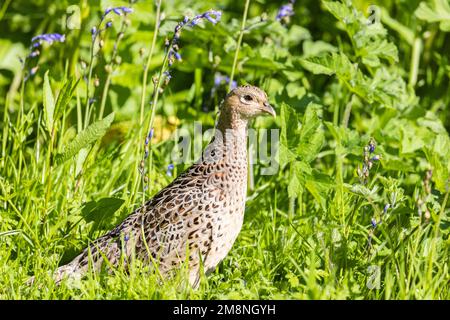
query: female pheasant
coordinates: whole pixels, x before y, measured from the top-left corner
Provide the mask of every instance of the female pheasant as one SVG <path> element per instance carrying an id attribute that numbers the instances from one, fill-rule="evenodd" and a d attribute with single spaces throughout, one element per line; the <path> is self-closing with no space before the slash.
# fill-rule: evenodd
<path id="1" fill-rule="evenodd" d="M 266 93 L 257 87 L 246 85 L 232 90 L 225 98 L 220 107 L 220 112 L 213 140 L 205 149 L 200 159 L 147 202 L 131 214 L 121 223 L 105 235 L 92 242 L 82 253 L 69 263 L 57 269 L 54 276 L 57 282 L 66 277 L 80 277 L 85 274 L 90 266 L 98 271 L 106 258 L 109 266 L 117 266 L 122 259 L 126 264 L 132 255 L 158 267 L 161 274 L 166 275 L 187 260 L 189 268 L 189 282 L 196 288 L 199 280 L 201 264 L 207 273 L 215 268 L 230 250 L 240 231 L 243 221 L 245 206 L 247 183 L 247 127 L 250 119 L 266 113 L 275 116 L 275 111 L 268 103 Z"/>

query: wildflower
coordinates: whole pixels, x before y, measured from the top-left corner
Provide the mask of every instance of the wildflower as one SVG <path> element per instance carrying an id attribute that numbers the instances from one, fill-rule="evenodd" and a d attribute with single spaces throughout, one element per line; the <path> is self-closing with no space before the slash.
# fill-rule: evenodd
<path id="1" fill-rule="evenodd" d="M 37 71 L 39 68 L 39 66 L 36 66 L 30 69 L 30 73 L 31 75 L 35 75 Z"/>
<path id="2" fill-rule="evenodd" d="M 154 130 L 152 127 L 148 134 L 145 140 L 145 145 L 148 145 L 150 140 L 151 140 L 153 136 Z"/>
<path id="3" fill-rule="evenodd" d="M 221 11 L 211 10 L 208 11 L 202 14 L 196 16 L 192 19 L 190 24 L 188 25 L 191 27 L 197 26 L 200 20 L 205 19 L 214 24 L 214 25 L 218 23 L 221 19 L 221 15 L 222 15 Z M 183 25 L 187 23 L 188 22 L 184 18 L 183 22 Z"/>
<path id="4" fill-rule="evenodd" d="M 371 219 L 371 224 L 373 228 L 376 228 L 377 224 L 376 219 L 374 218 Z"/>
<path id="5" fill-rule="evenodd" d="M 224 76 L 220 73 L 216 73 L 214 77 L 214 88 L 217 88 L 223 84 L 229 84 L 230 80 L 231 79 L 227 76 Z M 231 85 L 231 89 L 233 89 L 237 87 L 237 82 L 233 80 Z"/>
<path id="6" fill-rule="evenodd" d="M 360 179 L 361 183 L 366 184 L 368 180 L 369 174 L 374 162 L 378 161 L 381 159 L 381 155 L 375 155 L 371 157 L 370 156 L 375 150 L 375 140 L 371 138 L 368 145 L 364 147 L 363 156 L 363 162 L 362 169 L 360 166 L 357 170 L 358 175 Z"/>
<path id="7" fill-rule="evenodd" d="M 128 241 L 129 239 L 129 235 L 128 234 L 124 236 L 124 241 Z"/>
<path id="8" fill-rule="evenodd" d="M 172 172 L 174 168 L 174 165 L 173 164 L 169 164 L 167 168 L 166 175 L 168 176 L 172 176 Z"/>
<path id="9" fill-rule="evenodd" d="M 110 28 L 112 26 L 112 22 L 110 21 L 109 20 L 106 24 L 106 28 Z"/>
<path id="10" fill-rule="evenodd" d="M 387 204 L 384 206 L 383 213 L 386 214 L 388 209 L 390 208 L 390 204 Z"/>
<path id="11" fill-rule="evenodd" d="M 369 152 L 372 153 L 374 152 L 376 147 L 375 140 L 373 139 L 372 138 L 369 142 Z"/>
<path id="12" fill-rule="evenodd" d="M 35 47 L 39 46 L 44 42 L 51 44 L 56 41 L 57 42 L 64 42 L 65 40 L 65 35 L 62 35 L 57 33 L 53 33 L 51 34 L 43 34 L 33 37 L 31 41 L 32 42 L 32 46 Z"/>
<path id="13" fill-rule="evenodd" d="M 113 12 L 117 15 L 121 16 L 123 14 L 132 13 L 133 11 L 133 9 L 132 8 L 121 6 L 123 7 L 118 7 L 110 8 L 106 9 L 102 17 L 102 21 L 111 11 Z"/>
<path id="14" fill-rule="evenodd" d="M 382 158 L 381 157 L 380 155 L 376 155 L 370 159 L 373 161 L 378 161 Z"/>
<path id="15" fill-rule="evenodd" d="M 166 71 L 163 73 L 165 77 L 164 82 L 165 86 L 166 84 L 167 86 L 170 81 L 172 77 L 172 76 L 169 71 Z"/>
<path id="16" fill-rule="evenodd" d="M 40 53 L 40 51 L 36 49 L 36 50 L 33 51 L 27 56 L 31 58 L 38 56 Z"/>
<path id="17" fill-rule="evenodd" d="M 288 2 L 290 3 L 281 6 L 277 14 L 276 19 L 277 21 L 289 23 L 289 17 L 294 15 L 293 4 L 294 6 L 295 0 L 292 0 Z"/>
<path id="18" fill-rule="evenodd" d="M 91 105 L 98 100 L 94 98 L 90 98 L 89 101 L 89 105 Z"/>

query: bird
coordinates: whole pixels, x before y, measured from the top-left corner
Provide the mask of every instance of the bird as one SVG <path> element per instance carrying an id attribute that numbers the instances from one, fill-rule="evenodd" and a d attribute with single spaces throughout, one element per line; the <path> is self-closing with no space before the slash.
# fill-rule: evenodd
<path id="1" fill-rule="evenodd" d="M 66 278 L 79 278 L 85 275 L 91 267 L 99 271 L 105 264 L 105 258 L 108 266 L 117 266 L 122 260 L 126 264 L 132 256 L 155 265 L 163 276 L 169 275 L 184 263 L 188 264 L 189 282 L 194 288 L 198 287 L 201 273 L 209 274 L 224 259 L 231 249 L 243 225 L 247 188 L 247 132 L 249 124 L 252 119 L 261 115 L 277 116 L 274 108 L 269 104 L 267 94 L 257 86 L 244 85 L 235 88 L 229 92 L 221 103 L 213 137 L 202 153 L 201 157 L 163 189 L 133 212 L 114 228 L 93 242 L 70 262 L 56 269 L 52 276 L 57 284 Z"/>

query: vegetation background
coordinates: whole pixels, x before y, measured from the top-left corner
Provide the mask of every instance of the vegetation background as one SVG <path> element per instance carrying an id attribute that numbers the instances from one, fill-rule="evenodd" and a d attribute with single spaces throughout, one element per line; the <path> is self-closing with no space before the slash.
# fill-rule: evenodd
<path id="1" fill-rule="evenodd" d="M 0 299 L 248 299 L 450 299 L 449 252 L 450 91 L 450 2 L 446 0 L 323 1 L 303 0 L 295 2 L 263 0 L 229 1 L 166 0 L 129 2 L 107 0 L 99 1 L 2 0 L 0 8 Z M 260 175 L 264 162 L 252 166 L 244 226 L 230 254 L 213 274 L 203 279 L 199 290 L 191 290 L 182 275 L 163 282 L 145 266 L 135 260 L 128 272 L 119 267 L 113 274 L 91 272 L 86 279 L 54 285 L 50 272 L 76 255 L 88 242 L 106 232 L 189 165 L 171 166 L 172 133 L 181 127 L 192 133 L 194 121 L 201 121 L 205 129 L 213 127 L 218 104 L 233 83 L 258 85 L 267 92 L 279 115 L 276 119 L 259 119 L 252 125 L 257 128 L 280 128 L 279 171 L 273 176 Z M 220 20 L 210 11 L 193 28 L 185 24 L 177 42 L 171 42 L 177 23 L 212 9 L 222 12 Z M 31 41 L 36 35 L 60 33 L 64 38 L 54 35 Z M 24 284 L 31 275 L 37 275 L 34 286 Z M 151 127 L 153 135 L 145 142 Z"/>

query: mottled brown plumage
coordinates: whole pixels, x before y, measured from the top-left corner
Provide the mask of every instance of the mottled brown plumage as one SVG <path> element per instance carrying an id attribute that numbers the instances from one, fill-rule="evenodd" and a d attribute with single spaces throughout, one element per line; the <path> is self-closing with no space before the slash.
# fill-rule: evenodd
<path id="1" fill-rule="evenodd" d="M 115 228 L 95 241 L 70 263 L 59 268 L 54 274 L 57 282 L 65 277 L 82 276 L 91 264 L 96 270 L 100 268 L 106 257 L 109 261 L 108 265 L 116 266 L 122 259 L 126 262 L 134 253 L 137 258 L 152 263 L 159 268 L 160 273 L 165 275 L 188 260 L 189 270 L 189 281 L 195 287 L 198 283 L 201 263 L 206 272 L 213 270 L 222 259 L 227 255 L 240 231 L 244 215 L 247 184 L 247 128 L 249 120 L 263 113 L 276 114 L 267 101 L 267 95 L 259 88 L 247 85 L 232 90 L 226 97 L 220 108 L 220 113 L 213 140 L 205 149 L 200 159 L 144 205 L 136 210 Z"/>

